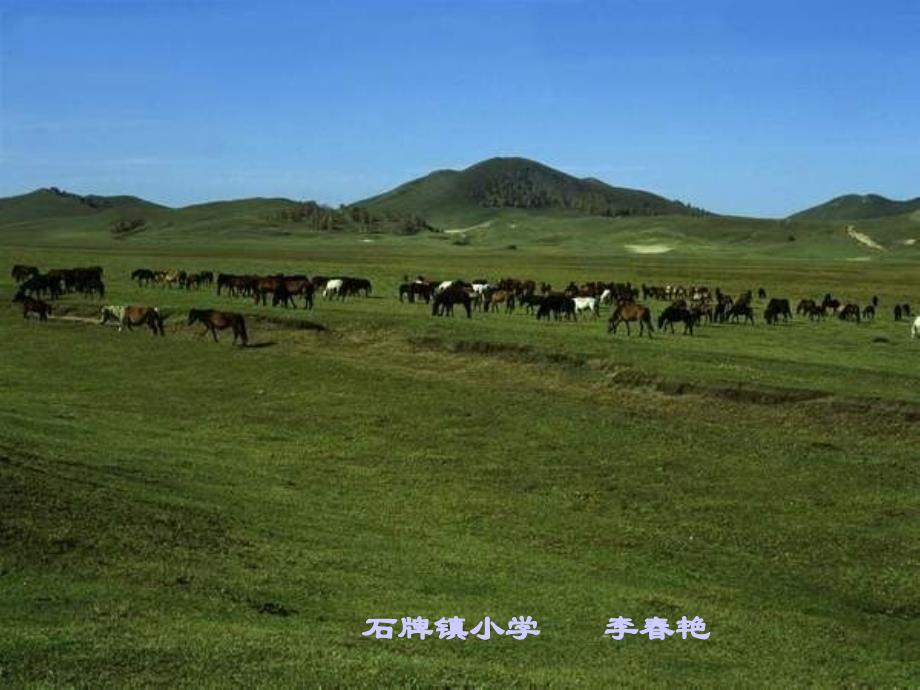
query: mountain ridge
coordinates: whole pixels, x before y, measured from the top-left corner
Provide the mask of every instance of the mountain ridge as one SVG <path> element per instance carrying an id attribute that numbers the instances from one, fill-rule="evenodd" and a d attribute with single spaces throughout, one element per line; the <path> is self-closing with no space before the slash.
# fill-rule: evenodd
<path id="1" fill-rule="evenodd" d="M 490 209 L 566 210 L 599 216 L 663 215 L 699 215 L 707 212 L 644 190 L 612 186 L 593 177 L 579 178 L 536 161 L 520 157 L 492 157 L 461 170 L 441 169 L 408 181 L 380 194 L 357 201 L 351 204 L 373 210 L 412 212 L 433 220 Z"/>
<path id="2" fill-rule="evenodd" d="M 835 197 L 828 201 L 792 214 L 788 218 L 792 220 L 819 221 L 855 221 L 873 218 L 881 218 L 911 213 L 920 210 L 920 197 L 903 200 L 895 200 L 878 194 L 870 193 L 868 194 L 847 194 Z"/>

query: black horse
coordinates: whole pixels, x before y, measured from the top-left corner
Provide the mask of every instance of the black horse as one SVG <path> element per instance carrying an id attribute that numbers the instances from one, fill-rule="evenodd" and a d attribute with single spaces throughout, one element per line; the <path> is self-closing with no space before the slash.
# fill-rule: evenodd
<path id="1" fill-rule="evenodd" d="M 771 298 L 764 312 L 764 318 L 767 323 L 774 326 L 782 315 L 784 322 L 792 318 L 789 299 Z"/>
<path id="2" fill-rule="evenodd" d="M 665 308 L 659 316 L 658 323 L 658 328 L 662 331 L 669 326 L 673 335 L 674 332 L 674 322 L 682 322 L 684 325 L 684 334 L 693 335 L 694 316 L 685 305 L 673 304 Z"/>
<path id="3" fill-rule="evenodd" d="M 731 322 L 737 323 L 742 318 L 744 319 L 744 323 L 750 322 L 751 326 L 755 324 L 753 310 L 747 303 L 741 303 L 739 302 L 734 304 L 727 314 L 727 319 Z"/>
<path id="4" fill-rule="evenodd" d="M 468 318 L 472 317 L 471 300 L 470 293 L 460 285 L 452 285 L 439 293 L 435 295 L 432 306 L 432 316 L 453 316 L 453 308 L 455 304 L 461 304 L 465 309 Z"/>

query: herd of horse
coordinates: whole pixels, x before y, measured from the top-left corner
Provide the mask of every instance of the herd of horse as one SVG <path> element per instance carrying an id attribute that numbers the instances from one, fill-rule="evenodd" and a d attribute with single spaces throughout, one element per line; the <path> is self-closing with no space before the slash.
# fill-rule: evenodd
<path id="1" fill-rule="evenodd" d="M 640 336 L 654 333 L 652 309 L 643 302 L 652 301 L 666 302 L 657 319 L 658 331 L 675 333 L 675 325 L 682 325 L 684 335 L 693 335 L 694 329 L 705 323 L 728 323 L 755 324 L 752 289 L 734 296 L 705 286 L 654 285 L 599 281 L 567 284 L 563 290 L 554 290 L 550 283 L 506 277 L 496 281 L 434 280 L 404 276 L 397 289 L 398 300 L 430 304 L 432 316 L 454 316 L 454 307 L 459 305 L 469 319 L 475 311 L 511 314 L 520 309 L 540 320 L 578 320 L 579 316 L 598 319 L 602 305 L 611 307 L 606 331 L 614 336 L 622 324 L 631 336 L 631 325 L 638 325 Z M 343 276 L 271 275 L 218 273 L 216 277 L 212 271 L 158 270 L 141 268 L 131 272 L 131 279 L 141 287 L 156 286 L 189 290 L 216 284 L 216 295 L 253 299 L 255 305 L 271 305 L 298 308 L 296 298 L 303 298 L 303 309 L 313 309 L 315 292 L 319 291 L 325 300 L 372 295 L 372 283 L 366 278 Z M 44 322 L 53 311 L 44 298 L 55 300 L 69 293 L 105 297 L 102 267 L 41 270 L 33 266 L 15 265 L 11 274 L 19 286 L 13 300 L 22 304 L 24 317 L 34 314 Z M 842 302 L 828 293 L 820 300 L 804 298 L 798 302 L 794 314 L 818 321 L 834 314 L 839 320 L 859 322 L 875 318 L 880 300 L 874 295 L 864 308 L 853 302 Z M 101 308 L 100 323 L 116 322 L 120 330 L 144 325 L 155 335 L 164 335 L 163 317 L 157 307 L 137 305 L 110 305 Z M 201 323 L 217 342 L 217 330 L 232 329 L 235 342 L 249 343 L 243 315 L 208 308 L 190 310 L 187 324 Z M 764 308 L 763 319 L 769 326 L 794 319 L 789 299 L 772 296 Z M 893 305 L 894 321 L 912 316 L 909 303 Z M 911 328 L 912 337 L 920 337 L 920 317 L 915 318 Z M 766 289 L 757 289 L 758 299 L 767 300 Z"/>
<path id="2" fill-rule="evenodd" d="M 657 318 L 658 330 L 674 332 L 674 324 L 683 324 L 683 334 L 692 335 L 695 327 L 703 323 L 730 323 L 755 324 L 754 291 L 748 290 L 734 297 L 717 287 L 713 290 L 705 286 L 653 285 L 596 281 L 579 284 L 571 282 L 562 290 L 554 290 L 550 283 L 508 278 L 491 283 L 485 280 L 466 280 L 438 281 L 419 276 L 412 280 L 405 275 L 397 290 L 399 300 L 412 303 L 420 300 L 430 305 L 433 316 L 453 316 L 453 306 L 460 303 L 469 319 L 476 310 L 488 313 L 501 310 L 508 315 L 521 307 L 540 319 L 577 320 L 579 315 L 598 318 L 601 305 L 609 305 L 608 333 L 615 335 L 620 324 L 626 325 L 627 335 L 631 335 L 630 323 L 638 324 L 640 337 L 645 334 L 651 337 L 654 330 L 651 309 L 638 298 L 668 302 Z M 843 303 L 827 292 L 822 300 L 801 299 L 795 313 L 808 316 L 812 321 L 832 314 L 844 321 L 859 321 L 875 318 L 880 299 L 874 295 L 863 310 L 856 303 Z M 771 326 L 793 319 L 789 298 L 769 298 L 763 313 L 763 320 Z M 894 305 L 893 314 L 896 321 L 910 315 L 910 304 Z M 767 299 L 766 289 L 757 289 L 758 299 Z"/>

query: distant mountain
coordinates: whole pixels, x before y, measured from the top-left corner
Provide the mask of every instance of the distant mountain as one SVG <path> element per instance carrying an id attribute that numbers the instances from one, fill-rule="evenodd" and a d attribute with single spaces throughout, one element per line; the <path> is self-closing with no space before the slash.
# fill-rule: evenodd
<path id="1" fill-rule="evenodd" d="M 702 214 L 700 210 L 646 191 L 614 187 L 593 178 L 578 178 L 531 160 L 513 157 L 488 159 L 461 171 L 440 170 L 406 183 L 388 192 L 357 202 L 352 206 L 363 207 L 375 213 L 388 212 L 414 213 L 431 220 L 461 214 L 465 211 L 500 208 L 533 209 L 565 209 L 579 211 L 586 215 L 627 216 L 643 216 L 673 214 L 689 215 Z"/>
<path id="2" fill-rule="evenodd" d="M 920 197 L 914 199 L 902 201 L 893 200 L 877 194 L 870 194 L 864 195 L 851 194 L 837 197 L 823 204 L 801 211 L 790 216 L 793 220 L 827 221 L 851 221 L 905 214 L 920 210 Z"/>
<path id="3" fill-rule="evenodd" d="M 134 214 L 164 209 L 166 207 L 132 196 L 110 196 L 90 195 L 84 196 L 64 191 L 55 187 L 37 189 L 29 193 L 0 199 L 0 223 L 9 223 L 47 218 L 68 218 L 76 216 L 89 216 L 114 210 L 118 212 Z"/>
<path id="4" fill-rule="evenodd" d="M 134 196 L 81 195 L 50 187 L 24 194 L 0 199 L 0 227 L 29 227 L 52 230 L 77 224 L 81 227 L 110 232 L 115 237 L 126 238 L 140 233 L 182 227 L 194 233 L 202 229 L 223 229 L 279 232 L 287 235 L 294 231 L 377 232 L 413 234 L 434 229 L 423 219 L 414 214 L 390 212 L 381 215 L 358 207 L 333 208 L 313 201 L 297 201 L 285 198 L 266 198 L 260 197 L 215 201 L 175 208 L 159 205 Z"/>

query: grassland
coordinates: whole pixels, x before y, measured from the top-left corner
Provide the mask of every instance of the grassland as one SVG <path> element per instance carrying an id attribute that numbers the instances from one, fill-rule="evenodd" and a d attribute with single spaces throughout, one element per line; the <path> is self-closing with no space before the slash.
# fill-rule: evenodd
<path id="1" fill-rule="evenodd" d="M 735 219 L 578 219 L 562 214 L 502 212 L 473 230 L 413 237 L 260 233 L 258 223 L 200 220 L 197 233 L 173 225 L 118 241 L 86 218 L 5 227 L 0 242 L 4 264 L 103 265 L 111 302 L 159 304 L 169 316 L 163 340 L 71 320 L 25 321 L 12 306 L 0 310 L 0 620 L 0 682 L 16 686 L 437 685 L 917 685 L 920 638 L 920 509 L 917 456 L 920 350 L 887 309 L 895 301 L 918 303 L 917 249 L 903 243 L 919 226 L 886 218 L 865 231 L 892 248 L 884 253 L 861 247 L 835 226 L 799 223 L 790 242 L 787 224 Z M 792 299 L 830 292 L 862 303 L 876 293 L 884 304 L 877 322 L 704 327 L 696 337 L 609 338 L 602 320 L 546 324 L 520 314 L 434 320 L 422 305 L 399 304 L 394 289 L 403 273 L 447 277 L 531 276 L 558 284 L 585 279 L 718 284 L 729 292 L 755 286 Z M 347 273 L 372 278 L 375 296 L 294 313 L 210 294 L 135 287 L 127 277 L 137 266 L 265 272 Z M 458 642 L 365 639 L 365 618 L 455 615 L 471 623 L 528 614 L 540 621 L 540 638 Z M 713 634 L 709 641 L 604 640 L 607 617 L 681 617 L 703 616 Z M 187 307 L 217 305 L 247 312 L 254 348 L 212 344 L 182 322 Z M 99 303 L 68 296 L 56 312 L 91 316 Z M 667 243 L 665 254 L 636 254 L 626 246 Z M 3 275 L 0 296 L 8 301 L 14 285 Z M 305 317 L 327 331 L 297 328 Z"/>

